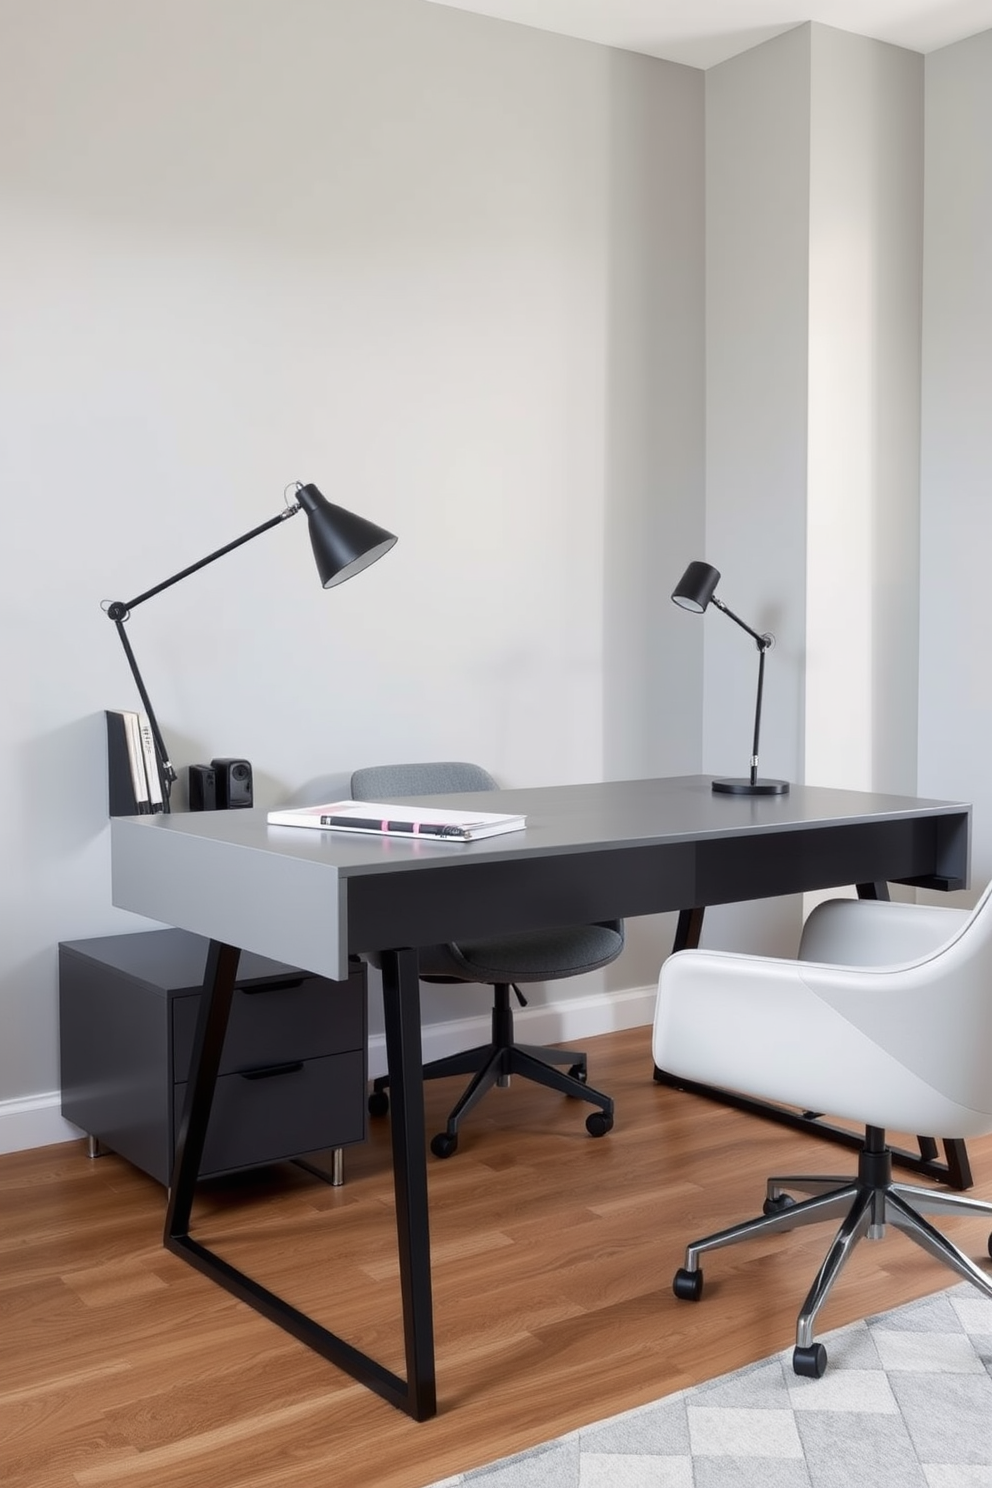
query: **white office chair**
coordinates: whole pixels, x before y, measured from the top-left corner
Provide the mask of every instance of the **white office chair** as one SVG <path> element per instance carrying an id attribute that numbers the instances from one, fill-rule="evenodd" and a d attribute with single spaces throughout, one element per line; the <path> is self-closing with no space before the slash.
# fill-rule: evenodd
<path id="1" fill-rule="evenodd" d="M 867 1127 L 856 1178 L 796 1175 L 769 1178 L 763 1215 L 691 1243 L 673 1284 L 676 1297 L 697 1301 L 703 1290 L 699 1256 L 742 1239 L 844 1216 L 799 1314 L 793 1364 L 796 1374 L 820 1377 L 828 1364 L 824 1345 L 813 1341 L 814 1320 L 854 1245 L 861 1237 L 880 1238 L 889 1221 L 992 1299 L 992 1279 L 923 1217 L 924 1213 L 992 1217 L 992 1205 L 947 1192 L 894 1181 L 884 1130 L 940 1132 L 963 1138 L 992 1132 L 992 884 L 973 912 L 879 901 L 831 900 L 817 907 L 806 922 L 797 961 L 699 950 L 680 951 L 666 960 L 660 975 L 653 1040 L 655 1063 L 679 1076 L 862 1122 Z M 789 1191 L 810 1196 L 797 1202 Z"/>

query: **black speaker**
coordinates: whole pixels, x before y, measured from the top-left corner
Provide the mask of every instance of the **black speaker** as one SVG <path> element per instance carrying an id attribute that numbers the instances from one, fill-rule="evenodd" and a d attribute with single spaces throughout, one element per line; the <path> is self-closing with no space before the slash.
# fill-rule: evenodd
<path id="1" fill-rule="evenodd" d="M 213 810 L 217 808 L 216 770 L 211 766 L 200 764 L 189 766 L 188 785 L 189 811 Z"/>
<path id="2" fill-rule="evenodd" d="M 248 760 L 234 758 L 215 758 L 210 762 L 215 774 L 216 784 L 216 804 L 219 809 L 225 809 L 249 807 L 253 806 L 253 790 L 252 767 Z"/>

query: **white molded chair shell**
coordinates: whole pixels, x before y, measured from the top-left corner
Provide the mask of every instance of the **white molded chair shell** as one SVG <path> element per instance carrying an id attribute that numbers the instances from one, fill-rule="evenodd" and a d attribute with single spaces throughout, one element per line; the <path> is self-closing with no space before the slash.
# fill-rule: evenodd
<path id="1" fill-rule="evenodd" d="M 671 1074 L 883 1128 L 964 1138 L 992 1130 L 992 885 L 973 911 L 862 900 L 829 900 L 815 909 L 806 924 L 797 961 L 697 949 L 675 953 L 664 964 L 660 973 L 653 1042 L 654 1063 Z"/>

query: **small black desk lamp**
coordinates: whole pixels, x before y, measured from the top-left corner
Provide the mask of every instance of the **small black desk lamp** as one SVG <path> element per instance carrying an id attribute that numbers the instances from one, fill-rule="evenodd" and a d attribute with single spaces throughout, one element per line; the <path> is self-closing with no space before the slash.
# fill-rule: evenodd
<path id="1" fill-rule="evenodd" d="M 224 555 L 303 510 L 307 512 L 312 549 L 322 585 L 327 588 L 340 584 L 377 560 L 397 542 L 396 536 L 371 522 L 327 501 L 315 485 L 297 483 L 295 501 L 274 517 L 127 602 L 104 602 L 103 608 L 116 627 L 149 722 L 162 775 L 164 808 L 168 812 L 171 787 L 177 778 L 124 626 L 135 607 Z"/>
<path id="2" fill-rule="evenodd" d="M 783 780 L 758 778 L 758 753 L 764 674 L 765 654 L 774 644 L 774 638 L 770 633 L 758 634 L 716 596 L 715 590 L 721 576 L 717 569 L 703 561 L 693 561 L 688 566 L 671 597 L 676 604 L 693 613 L 703 613 L 711 602 L 752 637 L 758 647 L 759 661 L 753 739 L 749 776 L 745 778 L 713 779 L 712 786 L 713 792 L 740 795 L 779 795 L 789 793 L 789 783 Z"/>

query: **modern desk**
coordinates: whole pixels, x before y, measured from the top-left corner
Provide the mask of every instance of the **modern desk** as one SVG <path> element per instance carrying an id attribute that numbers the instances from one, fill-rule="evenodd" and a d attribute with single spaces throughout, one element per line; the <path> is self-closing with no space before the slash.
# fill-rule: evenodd
<path id="1" fill-rule="evenodd" d="M 112 901 L 121 908 L 209 937 L 211 945 L 165 1228 L 165 1245 L 417 1420 L 436 1412 L 417 945 L 560 925 L 680 910 L 680 936 L 689 944 L 703 906 L 858 884 L 861 893 L 882 892 L 889 881 L 951 890 L 968 885 L 970 809 L 966 804 L 796 786 L 786 796 L 755 798 L 713 795 L 708 775 L 445 796 L 443 804 L 526 814 L 526 830 L 467 844 L 350 835 L 267 825 L 264 810 L 247 810 L 112 819 Z M 190 1216 L 241 948 L 341 981 L 347 980 L 349 955 L 382 952 L 384 1023 L 390 1090 L 396 1215 L 407 1378 L 402 1379 L 210 1252 L 190 1236 Z"/>

